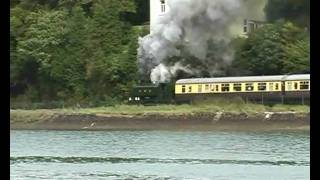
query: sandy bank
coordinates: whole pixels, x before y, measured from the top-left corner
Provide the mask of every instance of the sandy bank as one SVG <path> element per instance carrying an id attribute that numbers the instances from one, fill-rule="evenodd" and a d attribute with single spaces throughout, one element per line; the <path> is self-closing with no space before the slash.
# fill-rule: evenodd
<path id="1" fill-rule="evenodd" d="M 10 110 L 10 121 L 11 129 L 33 129 L 56 130 L 122 130 L 126 129 L 139 130 L 177 130 L 181 129 L 200 130 L 281 130 L 309 130 L 310 118 L 309 113 L 281 112 L 274 112 L 254 113 L 249 115 L 244 113 L 229 113 L 225 112 L 207 113 L 194 113 L 170 115 L 158 113 L 148 113 L 136 115 L 110 114 L 91 114 L 65 113 L 43 110 L 39 113 L 35 111 L 20 111 Z"/>

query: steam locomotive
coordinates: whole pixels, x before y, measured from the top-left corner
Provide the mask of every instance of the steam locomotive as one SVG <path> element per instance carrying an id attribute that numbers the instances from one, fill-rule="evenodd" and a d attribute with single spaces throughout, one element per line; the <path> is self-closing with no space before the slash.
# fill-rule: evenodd
<path id="1" fill-rule="evenodd" d="M 163 83 L 137 86 L 133 88 L 128 99 L 129 104 L 150 104 L 173 103 L 191 103 L 196 100 L 202 100 L 217 97 L 226 97 L 224 98 L 240 97 L 245 100 L 266 103 L 272 103 L 276 102 L 287 103 L 296 103 L 309 104 L 310 96 L 310 74 L 297 74 L 293 75 L 283 75 L 261 76 L 224 77 L 212 78 L 200 78 L 182 79 L 178 80 L 174 83 Z"/>

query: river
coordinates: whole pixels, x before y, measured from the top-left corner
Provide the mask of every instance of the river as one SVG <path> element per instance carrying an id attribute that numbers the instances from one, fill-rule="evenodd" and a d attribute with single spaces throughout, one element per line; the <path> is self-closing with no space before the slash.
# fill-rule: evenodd
<path id="1" fill-rule="evenodd" d="M 278 179 L 310 179 L 310 137 L 309 132 L 229 132 L 207 131 L 48 131 L 40 130 L 36 131 L 12 130 L 10 134 L 10 179 L 94 179 L 155 179 L 159 180 L 166 179 L 180 180 L 189 179 L 212 179 L 216 180 L 237 179 L 249 180 Z"/>

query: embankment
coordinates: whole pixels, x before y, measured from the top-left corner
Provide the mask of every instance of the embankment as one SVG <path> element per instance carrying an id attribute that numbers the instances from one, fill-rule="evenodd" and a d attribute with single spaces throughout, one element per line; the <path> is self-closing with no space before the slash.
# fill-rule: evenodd
<path id="1" fill-rule="evenodd" d="M 218 112 L 214 112 L 175 114 L 147 113 L 129 115 L 123 114 L 95 114 L 73 113 L 66 113 L 48 110 L 34 111 L 10 110 L 10 121 L 11 129 L 27 129 L 60 130 L 137 130 L 251 130 L 255 131 L 266 130 L 309 130 L 310 122 L 310 117 L 309 113 L 283 112 L 260 112 L 248 114 L 244 113 Z"/>

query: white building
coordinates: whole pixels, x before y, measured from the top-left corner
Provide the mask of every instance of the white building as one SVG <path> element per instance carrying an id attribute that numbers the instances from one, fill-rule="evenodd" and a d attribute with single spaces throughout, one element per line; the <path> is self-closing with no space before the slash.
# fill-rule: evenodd
<path id="1" fill-rule="evenodd" d="M 151 33 L 154 26 L 158 23 L 164 15 L 166 13 L 170 10 L 170 9 L 167 2 L 168 0 L 150 0 L 150 31 Z M 239 26 L 235 28 L 240 33 L 236 33 L 240 36 L 246 36 L 249 34 L 248 33 L 252 32 L 263 25 L 265 23 L 262 21 L 250 20 L 254 18 L 243 18 L 243 23 L 239 22 Z"/>
<path id="2" fill-rule="evenodd" d="M 248 35 L 248 33 L 252 32 L 261 27 L 266 23 L 263 21 L 252 20 L 248 19 L 244 19 L 243 30 L 243 35 Z"/>
<path id="3" fill-rule="evenodd" d="M 152 29 L 159 21 L 164 14 L 169 11 L 169 7 L 167 3 L 167 0 L 150 0 L 150 31 L 152 31 Z"/>

